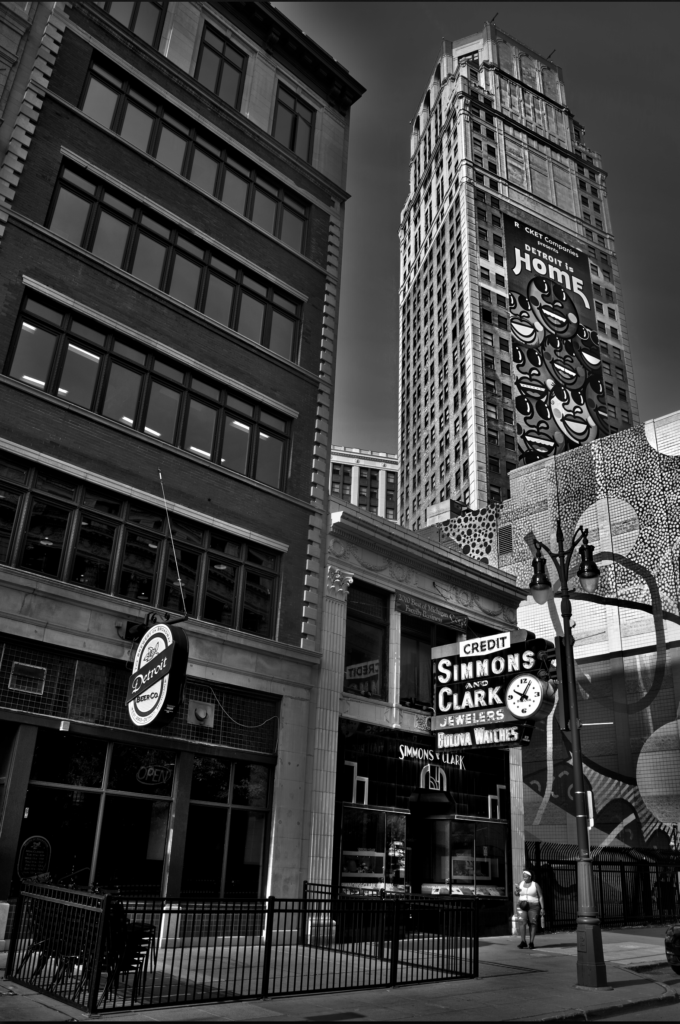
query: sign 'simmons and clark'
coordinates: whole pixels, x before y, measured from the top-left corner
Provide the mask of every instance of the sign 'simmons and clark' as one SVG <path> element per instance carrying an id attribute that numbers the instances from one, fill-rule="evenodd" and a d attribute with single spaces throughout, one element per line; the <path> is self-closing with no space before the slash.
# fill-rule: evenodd
<path id="1" fill-rule="evenodd" d="M 491 636 L 457 642 L 432 649 L 435 711 L 430 723 L 431 729 L 437 735 L 437 748 L 490 746 L 510 746 L 529 742 L 532 726 L 527 724 L 547 715 L 554 704 L 554 691 L 548 680 L 540 678 L 533 670 L 544 672 L 539 666 L 540 656 L 551 652 L 553 646 L 523 629 Z"/>

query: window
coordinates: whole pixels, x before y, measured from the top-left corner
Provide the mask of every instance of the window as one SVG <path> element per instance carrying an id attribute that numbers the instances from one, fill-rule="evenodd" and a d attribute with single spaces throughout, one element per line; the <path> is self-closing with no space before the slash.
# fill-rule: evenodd
<path id="1" fill-rule="evenodd" d="M 10 377 L 64 401 L 92 411 L 123 426 L 182 449 L 194 455 L 277 488 L 284 487 L 290 423 L 277 412 L 267 409 L 247 396 L 228 389 L 119 336 L 103 326 L 28 294 L 24 300 L 5 372 Z"/>
<path id="2" fill-rule="evenodd" d="M 246 62 L 246 56 L 233 46 L 226 38 L 219 34 L 211 27 L 206 24 L 198 56 L 195 75 L 199 82 L 230 106 L 237 108 L 240 100 Z"/>
<path id="3" fill-rule="evenodd" d="M 610 333 L 613 338 L 617 339 L 619 338 L 618 329 L 613 326 L 610 326 Z"/>
<path id="4" fill-rule="evenodd" d="M 297 251 L 305 252 L 308 208 L 298 197 L 225 144 L 222 140 L 190 121 L 153 93 L 141 90 L 133 80 L 122 77 L 117 70 L 98 62 L 92 66 L 81 100 L 81 107 L 86 114 L 154 158 L 166 167 L 208 192 L 238 214 L 250 220 Z"/>
<path id="5" fill-rule="evenodd" d="M 508 361 L 501 360 L 501 372 L 506 375 L 510 375 L 510 365 Z"/>
<path id="6" fill-rule="evenodd" d="M 397 493 L 397 472 L 386 471 L 385 511 L 385 518 L 389 520 L 396 520 L 396 515 L 397 503 L 396 499 Z"/>
<path id="7" fill-rule="evenodd" d="M 487 415 L 489 420 L 498 421 L 498 410 L 495 405 L 489 404 L 487 407 Z"/>
<path id="8" fill-rule="evenodd" d="M 401 647 L 399 693 L 400 703 L 405 706 L 429 708 L 433 699 L 432 687 L 431 648 L 449 643 L 455 643 L 460 636 L 452 629 L 401 613 Z"/>
<path id="9" fill-rule="evenodd" d="M 514 424 L 514 419 L 512 410 L 505 408 L 504 407 L 503 412 L 504 423 L 509 424 Z"/>
<path id="10" fill-rule="evenodd" d="M 608 307 L 607 312 L 609 318 L 612 319 L 616 319 L 616 312 L 615 308 L 611 307 Z"/>
<path id="11" fill-rule="evenodd" d="M 311 155 L 314 116 L 311 108 L 283 86 L 279 85 L 275 111 L 273 132 L 274 138 L 296 154 L 305 161 L 310 161 Z"/>
<path id="12" fill-rule="evenodd" d="M 621 418 L 622 423 L 626 426 L 630 426 L 630 418 L 628 410 L 622 408 L 620 412 Z"/>
<path id="13" fill-rule="evenodd" d="M 619 400 L 623 401 L 627 401 L 627 394 L 626 390 L 620 387 L 618 389 L 618 394 Z"/>
<path id="14" fill-rule="evenodd" d="M 515 451 L 515 439 L 513 435 L 506 433 L 505 436 L 505 448 L 508 450 Z"/>
<path id="15" fill-rule="evenodd" d="M 500 462 L 499 458 L 494 456 L 489 456 L 489 468 L 491 472 L 500 473 Z"/>
<path id="16" fill-rule="evenodd" d="M 344 690 L 363 696 L 385 700 L 387 696 L 387 642 L 389 619 L 389 598 L 388 593 L 360 582 L 355 582 L 350 585 L 348 597 L 345 654 L 345 667 Z"/>
<path id="17" fill-rule="evenodd" d="M 165 2 L 158 2 L 154 0 L 131 2 L 105 2 L 96 4 L 105 10 L 117 21 L 129 29 L 142 40 L 156 49 L 159 45 L 162 31 L 164 11 L 166 6 Z"/>
<path id="18" fill-rule="evenodd" d="M 488 441 L 490 444 L 497 445 L 498 443 L 498 434 L 495 430 L 489 429 L 488 432 Z"/>
<path id="19" fill-rule="evenodd" d="M 370 469 L 362 467 L 359 471 L 359 497 L 358 501 L 359 507 L 365 508 L 377 515 L 378 509 L 379 481 L 379 470 L 375 469 Z"/>
<path id="20" fill-rule="evenodd" d="M 189 614 L 217 624 L 263 636 L 273 636 L 279 553 L 216 529 L 171 514 L 170 519 L 177 556 L 177 567 L 174 562 L 167 517 L 163 510 L 93 486 L 78 479 L 0 455 L 0 553 L 4 562 L 26 570 L 146 605 L 182 612 L 183 608 L 177 570 Z"/>
<path id="21" fill-rule="evenodd" d="M 331 494 L 336 497 L 340 497 L 344 500 L 351 501 L 352 467 L 349 465 L 337 463 L 332 463 L 332 470 Z"/>
<path id="22" fill-rule="evenodd" d="M 503 383 L 501 387 L 502 389 L 502 395 L 504 399 L 510 400 L 512 397 L 512 392 L 511 385 L 505 384 Z"/>
<path id="23" fill-rule="evenodd" d="M 613 386 L 611 382 L 605 381 L 605 390 L 607 394 L 613 397 L 614 393 Z"/>
<path id="24" fill-rule="evenodd" d="M 52 231 L 149 284 L 189 305 L 229 328 L 289 360 L 296 358 L 299 319 L 298 303 L 212 250 L 192 237 L 187 237 L 170 224 L 146 213 L 143 207 L 132 205 L 120 195 L 65 165 L 62 169 L 48 221 Z"/>
<path id="25" fill-rule="evenodd" d="M 615 368 L 615 374 L 618 379 L 625 381 L 624 367 L 616 365 Z"/>

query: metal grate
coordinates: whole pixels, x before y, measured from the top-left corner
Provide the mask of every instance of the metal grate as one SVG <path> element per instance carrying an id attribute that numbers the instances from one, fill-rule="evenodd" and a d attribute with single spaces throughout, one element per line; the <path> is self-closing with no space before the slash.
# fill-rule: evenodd
<path id="1" fill-rule="evenodd" d="M 0 706 L 14 710 L 91 723 L 130 731 L 139 734 L 130 721 L 125 702 L 130 666 L 73 656 L 47 645 L 13 640 L 5 642 L 0 663 Z M 145 727 L 145 734 L 169 736 L 217 746 L 225 746 L 264 753 L 276 753 L 278 730 L 278 701 L 229 687 L 209 685 L 188 679 L 182 704 L 172 722 L 164 728 Z M 45 680 L 42 694 L 11 687 L 13 667 L 18 663 L 44 673 Z M 210 729 L 187 721 L 189 700 L 214 704 L 214 728 Z"/>

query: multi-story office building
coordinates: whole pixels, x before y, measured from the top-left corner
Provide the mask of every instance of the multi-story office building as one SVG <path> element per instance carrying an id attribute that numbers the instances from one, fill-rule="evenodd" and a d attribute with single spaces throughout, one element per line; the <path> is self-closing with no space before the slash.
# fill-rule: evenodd
<path id="1" fill-rule="evenodd" d="M 639 422 L 620 281 L 607 198 L 607 175 L 599 155 L 584 144 L 583 129 L 568 110 L 561 68 L 488 23 L 479 34 L 445 44 L 412 125 L 409 196 L 401 219 L 400 352 L 400 521 L 416 529 L 425 525 L 425 507 L 452 498 L 478 508 L 508 495 L 508 471 Z"/>
<path id="2" fill-rule="evenodd" d="M 60 3 L 2 5 L 29 12 L 5 108 L 0 175 L 0 587 L 0 780 L 4 794 L 0 853 L 0 900 L 37 869 L 20 853 L 42 836 L 40 874 L 64 881 L 142 886 L 148 893 L 300 892 L 308 714 L 319 666 L 320 556 L 325 540 L 335 331 L 350 107 L 363 90 L 331 57 L 268 3 Z M 136 638 L 153 619 L 183 621 L 190 651 L 184 696 L 172 723 L 138 726 L 125 703 Z"/>
<path id="3" fill-rule="evenodd" d="M 351 502 L 354 505 L 390 520 L 395 520 L 397 516 L 398 484 L 398 472 L 399 464 L 397 455 L 333 445 L 331 449 L 332 467 L 330 482 L 331 496 Z"/>

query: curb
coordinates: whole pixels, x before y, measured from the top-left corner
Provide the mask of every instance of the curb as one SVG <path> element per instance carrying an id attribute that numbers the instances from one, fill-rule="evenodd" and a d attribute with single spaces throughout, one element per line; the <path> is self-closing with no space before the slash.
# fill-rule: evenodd
<path id="1" fill-rule="evenodd" d="M 653 1008 L 678 1002 L 680 998 L 677 992 L 670 992 L 664 984 L 666 991 L 664 995 L 643 1000 L 609 1004 L 589 1010 L 581 1009 L 570 1010 L 565 1012 L 531 1019 L 538 1021 L 590 1021 L 606 1019 L 615 1014 L 625 1014 Z"/>

